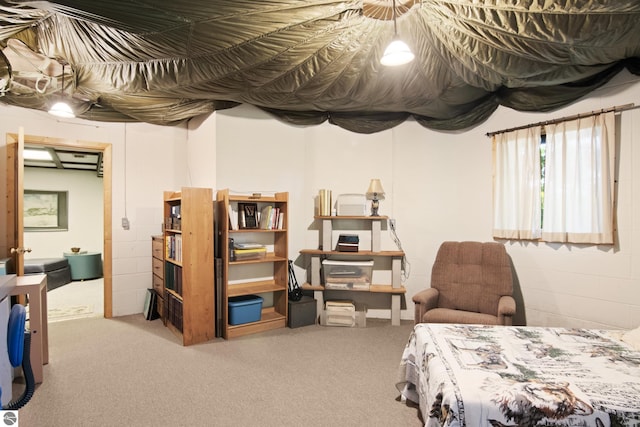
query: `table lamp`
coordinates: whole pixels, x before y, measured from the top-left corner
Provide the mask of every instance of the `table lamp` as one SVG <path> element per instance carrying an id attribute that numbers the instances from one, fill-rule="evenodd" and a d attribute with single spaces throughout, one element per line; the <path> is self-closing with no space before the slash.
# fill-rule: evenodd
<path id="1" fill-rule="evenodd" d="M 371 207 L 371 216 L 378 216 L 379 200 L 384 200 L 384 191 L 380 179 L 371 179 L 366 195 L 368 200 L 372 200 Z"/>

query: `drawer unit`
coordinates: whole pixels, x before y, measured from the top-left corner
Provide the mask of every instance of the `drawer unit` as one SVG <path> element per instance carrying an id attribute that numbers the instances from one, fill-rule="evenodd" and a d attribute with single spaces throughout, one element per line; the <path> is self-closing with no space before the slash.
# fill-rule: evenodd
<path id="1" fill-rule="evenodd" d="M 163 250 L 164 246 L 163 237 L 161 236 L 153 236 L 152 239 L 152 256 L 155 258 L 162 260 L 163 258 Z"/>
<path id="2" fill-rule="evenodd" d="M 153 257 L 152 260 L 152 271 L 154 275 L 158 277 L 162 280 L 164 279 L 164 264 L 162 259 L 160 259 Z"/>
<path id="3" fill-rule="evenodd" d="M 157 295 L 158 311 L 163 322 L 166 322 L 166 312 L 164 308 L 165 287 L 164 280 L 164 240 L 163 236 L 152 236 L 152 285 Z"/>

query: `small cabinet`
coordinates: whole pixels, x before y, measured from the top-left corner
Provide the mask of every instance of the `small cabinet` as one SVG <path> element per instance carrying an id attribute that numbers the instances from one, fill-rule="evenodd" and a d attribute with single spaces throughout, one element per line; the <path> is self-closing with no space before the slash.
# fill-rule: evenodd
<path id="1" fill-rule="evenodd" d="M 381 250 L 381 237 L 382 223 L 389 219 L 385 216 L 316 216 L 315 220 L 321 222 L 321 229 L 319 249 L 302 249 L 301 254 L 311 257 L 310 282 L 301 285 L 304 290 L 313 291 L 317 304 L 318 313 L 324 309 L 324 298 L 325 286 L 322 282 L 321 265 L 323 259 L 339 256 L 342 259 L 374 259 L 374 265 L 379 265 L 382 258 L 390 261 L 391 277 L 390 283 L 371 284 L 368 290 L 362 290 L 352 289 L 347 292 L 364 292 L 386 294 L 391 294 L 391 320 L 393 325 L 400 325 L 401 296 L 406 293 L 406 289 L 402 286 L 401 277 L 402 259 L 404 255 L 404 251 L 393 251 Z M 336 251 L 333 242 L 333 230 L 340 227 L 341 222 L 349 221 L 364 224 L 370 235 L 370 246 L 356 252 L 348 252 Z"/>
<path id="2" fill-rule="evenodd" d="M 157 236 L 152 236 L 152 285 L 156 295 L 156 308 L 163 323 L 165 323 L 166 319 L 164 311 L 164 296 L 165 292 L 164 283 L 164 265 L 163 254 L 164 242 L 162 234 Z"/>
<path id="3" fill-rule="evenodd" d="M 220 305 L 223 337 L 227 339 L 274 329 L 285 327 L 287 323 L 288 297 L 288 192 L 279 192 L 269 196 L 257 194 L 249 195 L 233 195 L 226 189 L 217 192 L 217 203 L 220 255 L 223 267 Z M 259 320 L 235 325 L 229 323 L 229 302 L 249 295 L 260 296 L 264 302 L 260 310 Z M 232 255 L 234 244 L 242 244 L 264 248 L 264 254 L 255 257 L 251 256 L 241 259 Z M 250 220 L 241 218 L 243 205 L 252 208 L 246 212 L 257 213 L 257 217 Z M 275 211 L 279 216 L 269 223 L 263 215 Z"/>

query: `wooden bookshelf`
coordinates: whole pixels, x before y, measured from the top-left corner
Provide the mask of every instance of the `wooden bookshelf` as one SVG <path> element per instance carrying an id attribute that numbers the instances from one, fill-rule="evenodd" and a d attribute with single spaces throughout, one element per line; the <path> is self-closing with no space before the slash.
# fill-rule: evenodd
<path id="1" fill-rule="evenodd" d="M 214 232 L 213 193 L 211 189 L 184 187 L 178 192 L 164 191 L 164 225 L 163 229 L 164 249 L 164 310 L 166 325 L 182 340 L 182 344 L 186 346 L 204 342 L 214 338 L 215 334 L 214 275 Z"/>
<path id="2" fill-rule="evenodd" d="M 288 193 L 284 192 L 276 193 L 272 196 L 254 195 L 233 195 L 226 189 L 217 191 L 218 233 L 220 252 L 223 268 L 222 290 L 219 294 L 223 300 L 220 306 L 223 311 L 221 317 L 223 324 L 222 331 L 223 337 L 227 339 L 284 327 L 287 323 L 288 297 Z M 267 204 L 277 208 L 284 221 L 276 228 L 264 229 L 258 228 L 248 229 L 237 226 L 234 216 L 238 214 L 237 207 L 239 203 L 256 203 L 260 212 Z M 261 295 L 270 303 L 262 306 L 260 321 L 231 326 L 228 321 L 229 299 L 246 295 Z M 257 242 L 266 246 L 268 250 L 264 258 L 233 261 L 230 254 L 229 239 L 239 242 Z M 254 269 L 260 269 L 267 277 L 261 274 L 257 277 L 253 277 Z"/>

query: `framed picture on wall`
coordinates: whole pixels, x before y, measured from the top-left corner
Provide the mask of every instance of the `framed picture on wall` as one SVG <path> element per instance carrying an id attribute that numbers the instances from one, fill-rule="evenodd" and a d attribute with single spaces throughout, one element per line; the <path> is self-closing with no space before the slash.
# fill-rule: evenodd
<path id="1" fill-rule="evenodd" d="M 68 230 L 68 191 L 28 190 L 24 189 L 24 216 L 23 218 L 25 231 L 64 231 Z"/>

